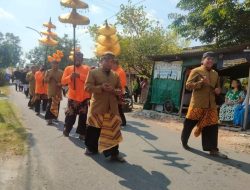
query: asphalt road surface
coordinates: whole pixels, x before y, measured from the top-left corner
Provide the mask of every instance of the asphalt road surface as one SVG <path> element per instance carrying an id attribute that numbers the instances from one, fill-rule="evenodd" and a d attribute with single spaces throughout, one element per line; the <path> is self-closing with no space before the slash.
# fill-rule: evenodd
<path id="1" fill-rule="evenodd" d="M 27 108 L 27 100 L 22 93 L 17 93 L 12 88 L 10 99 L 14 103 L 21 113 L 21 117 L 26 128 L 29 134 L 29 151 L 18 168 L 17 176 L 6 184 L 0 189 L 15 190 L 76 190 L 80 189 L 93 190 L 121 190 L 125 189 L 138 190 L 164 190 L 168 189 L 175 190 L 219 190 L 250 189 L 250 154 L 236 153 L 232 150 L 222 149 L 221 151 L 226 154 L 232 159 L 226 160 L 210 157 L 208 154 L 201 151 L 201 143 L 199 138 L 190 138 L 190 145 L 195 149 L 191 152 L 183 150 L 180 141 L 180 133 L 160 126 L 153 121 L 133 118 L 127 114 L 128 125 L 123 130 L 124 141 L 120 144 L 120 151 L 127 161 L 125 164 L 111 162 L 102 155 L 96 155 L 92 157 L 85 156 L 84 151 L 85 146 L 83 141 L 80 141 L 75 134 L 75 130 L 71 131 L 71 135 L 68 139 L 62 135 L 64 116 L 64 110 L 66 106 L 66 98 L 62 101 L 59 119 L 60 122 L 52 126 L 47 126 L 46 121 L 42 118 L 35 115 L 34 111 Z"/>

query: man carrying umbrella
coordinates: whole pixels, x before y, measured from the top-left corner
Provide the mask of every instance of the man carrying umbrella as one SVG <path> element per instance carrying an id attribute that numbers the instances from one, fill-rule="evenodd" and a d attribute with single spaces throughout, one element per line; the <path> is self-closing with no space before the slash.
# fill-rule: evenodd
<path id="1" fill-rule="evenodd" d="M 62 85 L 68 85 L 68 104 L 66 112 L 64 131 L 63 132 L 64 136 L 68 137 L 70 132 L 71 131 L 76 120 L 77 115 L 79 115 L 78 124 L 76 132 L 77 134 L 78 132 L 80 140 L 85 138 L 86 127 L 86 123 L 88 107 L 88 101 L 90 97 L 89 93 L 84 90 L 84 84 L 90 69 L 88 65 L 83 65 L 83 54 L 80 52 L 75 52 L 75 65 L 72 65 L 65 68 L 61 81 Z"/>

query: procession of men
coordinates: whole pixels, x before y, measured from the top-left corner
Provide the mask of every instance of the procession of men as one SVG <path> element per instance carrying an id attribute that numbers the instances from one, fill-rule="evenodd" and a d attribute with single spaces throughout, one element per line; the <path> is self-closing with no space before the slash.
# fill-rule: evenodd
<path id="1" fill-rule="evenodd" d="M 41 65 L 39 69 L 35 66 L 32 66 L 30 71 L 25 70 L 25 79 L 27 86 L 23 89 L 26 96 L 29 97 L 28 108 L 33 109 L 39 117 L 42 110 L 45 114 L 44 117 L 48 125 L 57 124 L 60 108 L 60 103 L 63 98 L 63 87 L 68 87 L 67 96 L 68 100 L 65 115 L 63 134 L 65 137 L 69 137 L 78 116 L 76 131 L 79 139 L 85 141 L 85 154 L 89 156 L 99 153 L 103 153 L 105 157 L 109 157 L 111 161 L 121 162 L 125 162 L 124 158 L 119 155 L 119 145 L 122 141 L 121 126 L 126 126 L 127 122 L 123 110 L 123 96 L 127 85 L 126 74 L 119 63 L 118 60 L 112 52 L 105 52 L 100 58 L 98 68 L 92 68 L 84 63 L 83 54 L 79 51 L 75 52 L 75 65 L 69 65 L 63 70 L 59 69 L 61 60 L 64 56 L 63 52 L 57 50 L 52 56 L 48 56 L 48 61 L 51 65 L 49 70 L 46 65 Z M 213 52 L 205 52 L 201 61 L 201 66 L 193 70 L 187 80 L 186 88 L 193 91 L 190 106 L 184 122 L 184 127 L 181 136 L 181 141 L 184 149 L 189 150 L 193 149 L 187 143 L 193 128 L 197 126 L 194 133 L 197 138 L 202 133 L 202 146 L 205 151 L 209 151 L 210 155 L 226 159 L 227 156 L 218 151 L 218 115 L 216 107 L 215 96 L 220 94 L 220 90 L 218 74 L 212 69 L 215 55 Z M 19 73 L 16 73 L 17 76 L 23 76 Z"/>
<path id="2" fill-rule="evenodd" d="M 29 99 L 27 107 L 34 110 L 37 116 L 44 118 L 49 126 L 58 123 L 58 119 L 60 108 L 60 103 L 63 98 L 63 87 L 67 87 L 67 96 L 68 102 L 65 111 L 65 116 L 63 134 L 65 137 L 69 137 L 78 116 L 78 120 L 76 129 L 76 133 L 79 139 L 85 141 L 86 149 L 85 154 L 90 156 L 98 153 L 102 153 L 112 161 L 121 162 L 125 162 L 124 158 L 119 155 L 119 143 L 122 141 L 121 126 L 126 126 L 126 119 L 122 109 L 123 97 L 127 83 L 126 78 L 126 74 L 119 64 L 113 52 L 105 52 L 100 59 L 99 68 L 92 68 L 84 64 L 83 54 L 79 50 L 75 54 L 75 65 L 69 65 L 63 70 L 59 69 L 61 60 L 64 56 L 63 52 L 57 50 L 53 55 L 49 56 L 47 61 L 50 65 L 48 70 L 48 65 L 41 65 L 39 68 L 35 65 L 25 69 L 25 71 L 19 72 L 19 70 L 15 73 L 16 79 L 18 78 L 16 89 L 18 91 L 23 91 L 27 99 Z M 21 90 L 19 85 L 23 85 Z"/>

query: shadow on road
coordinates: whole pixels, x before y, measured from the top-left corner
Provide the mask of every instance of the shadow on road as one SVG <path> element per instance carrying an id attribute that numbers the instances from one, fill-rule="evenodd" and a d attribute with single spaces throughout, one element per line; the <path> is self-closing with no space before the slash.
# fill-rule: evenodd
<path id="1" fill-rule="evenodd" d="M 58 123 L 53 123 L 53 127 L 54 125 L 59 131 L 63 131 L 64 127 L 64 122 L 60 121 L 56 122 Z"/>
<path id="2" fill-rule="evenodd" d="M 229 158 L 231 159 L 223 159 L 211 156 L 208 154 L 206 154 L 206 153 L 196 149 L 193 148 L 189 151 L 191 152 L 198 155 L 206 158 L 219 163 L 230 166 L 242 171 L 243 172 L 248 173 L 246 174 L 250 174 L 250 163 L 248 163 L 236 160 Z"/>
<path id="3" fill-rule="evenodd" d="M 163 164 L 165 165 L 175 167 L 180 169 L 183 170 L 188 173 L 186 169 L 186 168 L 191 166 L 190 164 L 180 163 L 180 161 L 184 161 L 184 159 L 180 157 L 175 156 L 173 156 L 178 154 L 177 152 L 173 152 L 163 151 L 156 148 L 155 150 L 144 150 L 144 152 L 145 152 L 157 155 L 152 157 L 159 160 L 162 160 L 167 162 Z"/>
<path id="4" fill-rule="evenodd" d="M 148 153 L 155 154 L 156 154 L 156 156 L 152 156 L 156 159 L 167 161 L 168 162 L 164 164 L 166 165 L 176 167 L 183 170 L 187 172 L 186 169 L 186 168 L 192 166 L 188 164 L 179 163 L 178 161 L 183 161 L 184 159 L 180 157 L 175 156 L 171 156 L 171 155 L 175 155 L 179 154 L 176 152 L 172 152 L 164 151 L 160 150 L 147 140 L 157 140 L 158 138 L 158 137 L 146 131 L 144 131 L 138 128 L 149 128 L 150 126 L 144 124 L 139 122 L 134 121 L 130 121 L 128 126 L 123 129 L 123 131 L 135 133 L 138 136 L 154 150 L 145 150 L 143 151 Z"/>
<path id="5" fill-rule="evenodd" d="M 81 139 L 71 136 L 70 135 L 69 140 L 75 144 L 76 146 L 81 148 L 84 149 L 86 148 L 84 141 L 80 140 Z"/>
<path id="6" fill-rule="evenodd" d="M 158 138 L 158 137 L 146 131 L 144 131 L 138 128 L 143 127 L 141 128 L 146 127 L 151 127 L 149 126 L 148 126 L 142 123 L 138 122 L 131 121 L 130 120 L 129 125 L 128 125 L 122 130 L 124 131 L 136 134 L 138 136 L 144 137 L 145 138 L 149 140 L 157 140 Z"/>
<path id="7" fill-rule="evenodd" d="M 104 159 L 102 155 L 97 155 L 92 157 L 99 165 L 105 168 L 105 169 L 122 178 L 119 182 L 121 185 L 126 187 L 132 190 L 153 190 L 151 189 L 158 190 L 167 190 L 171 182 L 165 175 L 157 171 L 153 171 L 149 172 L 147 171 L 141 166 L 128 163 L 120 164 L 122 163 L 113 163 L 109 161 Z"/>

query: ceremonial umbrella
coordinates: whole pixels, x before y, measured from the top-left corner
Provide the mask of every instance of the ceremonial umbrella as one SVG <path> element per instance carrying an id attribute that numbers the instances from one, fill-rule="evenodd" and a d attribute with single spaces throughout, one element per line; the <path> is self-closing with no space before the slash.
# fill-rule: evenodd
<path id="1" fill-rule="evenodd" d="M 77 25 L 88 25 L 90 22 L 89 18 L 81 15 L 77 12 L 77 9 L 86 9 L 89 7 L 88 4 L 85 3 L 79 0 L 61 0 L 60 2 L 62 6 L 70 8 L 72 8 L 72 11 L 69 13 L 59 16 L 59 20 L 60 22 L 73 25 L 73 41 L 74 45 L 73 50 L 74 54 L 73 59 L 74 67 L 74 71 L 75 73 L 75 68 L 76 62 L 75 58 L 76 50 L 76 43 L 75 30 Z M 75 79 L 74 81 L 74 89 L 75 87 Z"/>

